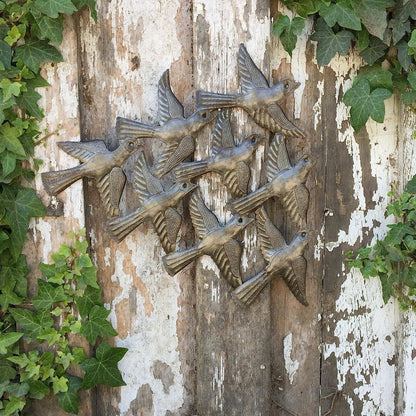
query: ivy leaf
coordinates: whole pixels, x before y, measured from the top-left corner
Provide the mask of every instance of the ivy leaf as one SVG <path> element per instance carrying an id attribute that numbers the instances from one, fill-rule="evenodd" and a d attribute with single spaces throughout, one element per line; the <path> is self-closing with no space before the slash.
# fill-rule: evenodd
<path id="1" fill-rule="evenodd" d="M 71 14 L 77 10 L 76 8 L 70 0 L 35 0 L 34 4 L 37 10 L 46 15 L 54 19 L 58 18 L 59 14 L 63 13 L 67 14 Z"/>
<path id="2" fill-rule="evenodd" d="M 41 320 L 41 315 L 26 309 L 20 308 L 15 308 L 10 310 L 11 314 L 17 323 L 23 330 L 27 331 L 29 335 L 39 335 L 43 331 L 46 326 L 51 327 L 54 321 L 50 322 Z"/>
<path id="3" fill-rule="evenodd" d="M 410 21 L 403 22 L 398 19 L 397 19 L 392 18 L 389 22 L 388 27 L 392 30 L 393 42 L 395 44 L 396 44 L 407 34 L 405 33 L 410 33 Z"/>
<path id="4" fill-rule="evenodd" d="M 415 175 L 407 182 L 405 190 L 407 192 L 415 194 L 416 192 L 416 175 Z"/>
<path id="5" fill-rule="evenodd" d="M 415 90 L 416 90 L 416 71 L 415 71 L 408 73 L 407 79 L 411 87 Z"/>
<path id="6" fill-rule="evenodd" d="M 85 318 L 95 305 L 102 306 L 101 288 L 95 288 L 88 286 L 85 291 L 83 296 L 76 298 L 76 303 L 78 307 L 81 318 Z"/>
<path id="7" fill-rule="evenodd" d="M 407 234 L 414 235 L 415 231 L 408 225 L 401 222 L 400 222 L 396 224 L 387 225 L 390 229 L 387 234 L 384 241 L 386 245 L 399 245 Z M 398 261 L 400 260 L 396 260 L 394 261 Z"/>
<path id="8" fill-rule="evenodd" d="M 13 396 L 9 396 L 9 401 L 5 407 L 3 416 L 9 416 L 13 414 L 18 411 L 21 411 L 24 407 L 26 403 L 24 399 L 20 398 L 21 397 L 17 398 Z"/>
<path id="9" fill-rule="evenodd" d="M 409 105 L 413 103 L 416 99 L 416 91 L 405 91 L 402 95 L 402 101 L 405 105 Z"/>
<path id="10" fill-rule="evenodd" d="M 88 6 L 90 10 L 91 16 L 95 22 L 96 24 L 97 22 L 97 17 L 96 4 L 95 0 L 74 0 L 74 4 L 75 4 L 78 10 L 79 10 L 86 5 L 87 6 Z"/>
<path id="11" fill-rule="evenodd" d="M 29 224 L 30 217 L 39 217 L 45 215 L 45 208 L 41 202 L 37 197 L 34 190 L 30 188 L 25 188 L 19 189 L 16 196 L 10 189 L 6 188 L 3 191 L 2 198 L 0 205 L 6 208 L 6 218 L 12 230 L 11 238 L 12 244 L 19 245 L 23 245 Z"/>
<path id="12" fill-rule="evenodd" d="M 409 48 L 407 42 L 403 40 L 401 40 L 396 46 L 398 53 L 398 59 L 403 69 L 407 71 L 412 63 L 413 59 L 412 60 L 412 55 L 409 54 Z"/>
<path id="13" fill-rule="evenodd" d="M 40 31 L 40 38 L 43 40 L 48 40 L 54 44 L 59 46 L 62 42 L 63 36 L 62 34 L 63 30 L 62 18 L 51 18 L 47 16 L 43 16 L 38 22 L 38 26 Z"/>
<path id="14" fill-rule="evenodd" d="M 385 70 L 379 65 L 375 65 L 373 66 L 366 66 L 359 70 L 359 75 L 354 79 L 354 83 L 358 82 L 361 79 L 366 79 L 370 84 L 371 89 L 381 88 L 385 88 L 393 92 L 393 87 L 392 74 L 389 70 Z"/>
<path id="15" fill-rule="evenodd" d="M 395 6 L 395 0 L 351 0 L 351 4 L 355 11 L 357 16 L 359 17 L 367 29 L 369 33 L 379 38 L 379 39 L 383 39 L 384 33 L 387 27 L 387 21 L 386 19 L 387 13 L 386 9 Z"/>
<path id="16" fill-rule="evenodd" d="M 370 65 L 373 65 L 379 58 L 383 57 L 387 48 L 387 46 L 379 39 L 375 37 L 371 36 L 369 46 L 360 52 L 360 54 L 365 61 Z"/>
<path id="17" fill-rule="evenodd" d="M 13 332 L 9 332 L 4 334 L 0 334 L 0 354 L 6 354 L 7 352 L 7 348 L 12 345 L 16 343 L 24 334 L 23 333 Z"/>
<path id="18" fill-rule="evenodd" d="M 346 92 L 343 99 L 344 103 L 350 106 L 351 124 L 356 132 L 360 131 L 370 116 L 374 120 L 378 122 L 383 122 L 385 113 L 384 100 L 390 97 L 393 94 L 388 90 L 384 88 L 376 88 L 374 91 L 370 92 L 370 84 L 366 79 L 362 79 L 354 83 L 353 87 Z"/>
<path id="19" fill-rule="evenodd" d="M 29 88 L 18 97 L 17 96 L 16 101 L 20 108 L 25 109 L 28 114 L 36 118 L 41 119 L 43 118 L 42 111 L 37 103 L 41 96 L 38 92 L 36 92 L 34 88 Z"/>
<path id="20" fill-rule="evenodd" d="M 7 285 L 3 287 L 0 296 L 0 304 L 3 311 L 7 310 L 10 304 L 12 305 L 16 305 L 20 304 L 23 300 L 23 298 L 18 296 L 14 291 L 15 285 L 16 287 L 16 283 L 14 280 L 10 280 Z"/>
<path id="21" fill-rule="evenodd" d="M 56 343 L 60 342 L 61 336 L 59 332 L 58 332 L 53 328 L 45 328 L 44 331 L 37 336 L 37 339 L 43 341 L 43 340 L 47 342 L 49 346 L 51 346 Z"/>
<path id="22" fill-rule="evenodd" d="M 38 399 L 38 400 L 42 399 L 47 395 L 48 395 L 50 390 L 49 387 L 39 380 L 28 380 L 27 382 L 29 386 L 29 397 L 33 399 Z"/>
<path id="23" fill-rule="evenodd" d="M 398 275 L 395 273 L 390 275 L 390 276 L 385 274 L 381 275 L 380 276 L 381 283 L 382 287 L 382 294 L 384 303 L 388 302 L 391 296 L 393 296 L 394 292 L 393 288 L 394 284 L 398 279 Z"/>
<path id="24" fill-rule="evenodd" d="M 0 383 L 2 383 L 9 380 L 14 378 L 16 376 L 16 372 L 11 363 L 8 361 L 4 359 L 0 359 Z"/>
<path id="25" fill-rule="evenodd" d="M 64 288 L 61 286 L 56 286 L 52 284 L 41 279 L 38 279 L 38 292 L 36 297 L 32 301 L 34 306 L 38 309 L 50 309 L 54 302 L 64 302 L 67 298 L 64 292 Z"/>
<path id="26" fill-rule="evenodd" d="M 280 39 L 284 48 L 289 54 L 291 57 L 293 51 L 296 46 L 297 41 L 297 37 L 301 34 L 304 28 L 305 24 L 305 20 L 300 17 L 296 17 L 291 21 L 288 17 L 284 15 L 280 15 L 273 25 L 273 30 L 275 35 L 280 37 Z"/>
<path id="27" fill-rule="evenodd" d="M 358 32 L 358 44 L 359 52 L 360 52 L 368 47 L 370 43 L 370 36 L 367 30 L 366 30 L 364 26 L 361 31 Z"/>
<path id="28" fill-rule="evenodd" d="M 354 36 L 350 31 L 345 30 L 335 33 L 333 31 L 325 22 L 322 18 L 319 18 L 316 26 L 316 30 L 311 37 L 312 40 L 318 41 L 317 52 L 317 61 L 320 66 L 327 65 L 335 55 L 337 52 L 340 55 L 346 55 L 349 49 L 351 40 Z"/>
<path id="29" fill-rule="evenodd" d="M 96 305 L 90 310 L 89 317 L 87 321 L 83 323 L 80 331 L 80 335 L 85 337 L 90 344 L 94 345 L 98 336 L 105 337 L 109 337 L 117 335 L 117 333 L 112 326 L 110 322 L 106 320 L 106 319 L 111 312 L 105 308 L 101 306 Z"/>
<path id="30" fill-rule="evenodd" d="M 334 3 L 330 3 L 330 5 L 322 5 L 319 10 L 319 14 L 323 17 L 326 23 L 332 28 L 337 22 L 341 27 L 357 30 L 361 30 L 361 24 L 349 0 L 341 0 Z"/>
<path id="31" fill-rule="evenodd" d="M 6 392 L 11 395 L 17 397 L 19 397 L 23 396 L 29 392 L 29 384 L 27 383 L 10 383 L 5 389 Z"/>
<path id="32" fill-rule="evenodd" d="M 68 378 L 67 378 L 64 376 L 59 377 L 55 376 L 54 378 L 53 376 L 52 388 L 55 395 L 62 392 L 63 393 L 68 391 Z"/>
<path id="33" fill-rule="evenodd" d="M 30 41 L 22 45 L 17 47 L 15 51 L 15 61 L 21 59 L 26 66 L 36 73 L 38 73 L 41 64 L 46 61 L 62 62 L 63 59 L 62 56 L 58 50 L 46 41 L 42 40 L 35 41 Z"/>
<path id="34" fill-rule="evenodd" d="M 0 152 L 2 152 L 6 149 L 21 156 L 26 156 L 26 153 L 21 143 L 18 138 L 20 134 L 19 135 L 19 130 L 15 127 L 10 125 L 8 122 L 0 126 L 0 134 L 2 139 L 0 143 Z"/>
<path id="35" fill-rule="evenodd" d="M 78 392 L 82 385 L 82 379 L 72 376 L 67 375 L 68 381 L 68 389 L 65 393 L 60 393 L 58 397 L 58 402 L 60 407 L 67 412 L 73 414 L 78 414 L 79 408 L 79 401 Z"/>
<path id="36" fill-rule="evenodd" d="M 2 174 L 4 178 L 5 178 L 16 169 L 16 155 L 6 150 L 5 150 L 2 155 L 1 163 L 2 165 Z"/>
<path id="37" fill-rule="evenodd" d="M 108 385 L 114 387 L 125 385 L 117 366 L 118 361 L 122 359 L 127 352 L 127 348 L 112 347 L 106 342 L 102 342 L 97 349 L 95 358 L 88 359 L 81 364 L 81 368 L 86 372 L 82 384 L 82 389 L 87 389 L 93 387 L 98 384 Z"/>
<path id="38" fill-rule="evenodd" d="M 81 287 L 86 286 L 90 286 L 96 288 L 98 288 L 97 278 L 96 274 L 98 269 L 95 265 L 90 267 L 83 267 L 81 271 L 80 275 L 77 279 L 78 282 Z"/>
<path id="39" fill-rule="evenodd" d="M 12 52 L 11 48 L 5 41 L 1 40 L 0 41 L 0 62 L 4 64 L 5 69 L 10 69 L 11 65 Z"/>

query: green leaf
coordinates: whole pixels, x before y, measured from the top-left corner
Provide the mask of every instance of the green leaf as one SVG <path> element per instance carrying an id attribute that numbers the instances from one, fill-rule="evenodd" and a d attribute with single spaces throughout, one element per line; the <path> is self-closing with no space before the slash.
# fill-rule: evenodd
<path id="1" fill-rule="evenodd" d="M 3 152 L 5 148 L 18 155 L 22 156 L 26 156 L 26 153 L 21 143 L 18 138 L 20 134 L 18 129 L 16 127 L 12 127 L 8 122 L 0 126 L 0 135 L 1 139 L 0 146 L 0 152 Z"/>
<path id="2" fill-rule="evenodd" d="M 16 397 L 20 397 L 26 395 L 29 391 L 29 384 L 25 383 L 11 383 L 6 387 L 5 391 L 9 394 Z"/>
<path id="3" fill-rule="evenodd" d="M 83 390 L 93 387 L 98 384 L 108 385 L 114 387 L 125 385 L 125 384 L 117 367 L 118 360 L 119 362 L 127 352 L 127 348 L 112 347 L 105 341 L 98 346 L 96 353 L 96 358 L 92 358 L 85 361 L 81 364 L 81 368 L 85 371 L 85 374 L 82 385 Z"/>
<path id="4" fill-rule="evenodd" d="M 43 341 L 47 341 L 48 345 L 51 346 L 56 343 L 60 342 L 61 336 L 59 332 L 58 332 L 53 328 L 45 328 L 45 330 L 37 336 L 37 339 Z"/>
<path id="5" fill-rule="evenodd" d="M 416 71 L 415 71 L 408 73 L 407 79 L 411 87 L 415 90 L 416 90 Z"/>
<path id="6" fill-rule="evenodd" d="M 79 252 L 83 254 L 85 254 L 87 251 L 88 247 L 88 243 L 85 239 L 84 241 L 76 241 L 74 244 L 74 249 L 75 249 Z"/>
<path id="7" fill-rule="evenodd" d="M 394 284 L 398 279 L 398 275 L 397 274 L 393 274 L 389 276 L 388 275 L 380 276 L 381 278 L 382 292 L 384 304 L 388 302 L 391 296 L 393 296 L 394 292 L 393 288 Z"/>
<path id="8" fill-rule="evenodd" d="M 23 368 L 27 366 L 30 362 L 26 354 L 22 354 L 18 356 L 7 357 L 8 360 L 16 364 L 21 368 Z"/>
<path id="9" fill-rule="evenodd" d="M 80 287 L 87 286 L 91 286 L 95 288 L 96 288 L 100 287 L 98 286 L 96 274 L 98 269 L 95 265 L 90 267 L 86 267 L 82 268 L 80 275 L 77 279 L 78 282 Z"/>
<path id="10" fill-rule="evenodd" d="M 0 40 L 0 62 L 4 64 L 5 69 L 10 69 L 11 65 L 12 52 L 11 48 L 7 43 L 2 40 Z"/>
<path id="11" fill-rule="evenodd" d="M 0 354 L 6 354 L 7 352 L 7 348 L 12 345 L 16 343 L 24 334 L 23 333 L 13 332 L 9 332 L 4 334 L 0 334 Z"/>
<path id="12" fill-rule="evenodd" d="M 39 37 L 43 40 L 50 40 L 53 44 L 58 45 L 62 44 L 63 34 L 62 36 L 63 28 L 62 19 L 58 18 L 51 18 L 47 16 L 43 16 L 38 23 L 39 28 L 41 33 Z"/>
<path id="13" fill-rule="evenodd" d="M 91 16 L 95 22 L 96 24 L 97 22 L 97 17 L 96 4 L 95 0 L 74 0 L 74 3 L 79 11 L 83 6 L 88 6 L 90 10 Z"/>
<path id="14" fill-rule="evenodd" d="M 17 295 L 14 291 L 14 289 L 16 285 L 16 281 L 12 280 L 10 280 L 7 285 L 2 288 L 2 291 L 0 295 L 0 306 L 1 304 L 2 311 L 6 311 L 8 309 L 10 304 L 12 305 L 16 305 L 20 304 L 23 300 L 23 298 Z"/>
<path id="15" fill-rule="evenodd" d="M 369 33 L 379 38 L 379 39 L 383 39 L 384 33 L 387 27 L 387 21 L 386 19 L 387 13 L 386 9 L 395 6 L 395 0 L 351 0 L 352 7 L 353 7 L 357 15 L 361 20 L 367 29 Z"/>
<path id="16" fill-rule="evenodd" d="M 381 40 L 377 38 L 372 36 L 370 39 L 370 43 L 368 47 L 361 51 L 360 54 L 362 57 L 369 65 L 373 65 L 377 60 L 385 55 L 385 50 L 386 52 L 387 47 Z"/>
<path id="17" fill-rule="evenodd" d="M 67 392 L 59 394 L 58 399 L 59 406 L 64 410 L 69 413 L 74 414 L 78 414 L 79 408 L 79 401 L 78 392 L 82 385 L 82 379 L 72 376 L 67 375 L 68 381 L 68 388 Z"/>
<path id="18" fill-rule="evenodd" d="M 319 14 L 323 17 L 326 23 L 331 27 L 338 23 L 342 27 L 351 29 L 356 30 L 361 30 L 361 24 L 349 0 L 341 0 L 334 3 L 330 3 L 330 5 L 322 5 L 319 10 Z"/>
<path id="19" fill-rule="evenodd" d="M 328 26 L 322 18 L 318 18 L 315 32 L 311 37 L 312 40 L 318 41 L 317 52 L 317 60 L 319 65 L 323 66 L 328 64 L 337 52 L 340 55 L 346 55 L 349 49 L 351 40 L 354 37 L 352 33 L 346 30 L 343 30 L 335 34 L 332 29 Z"/>
<path id="20" fill-rule="evenodd" d="M 23 45 L 17 47 L 15 53 L 15 60 L 21 59 L 25 65 L 27 65 L 30 69 L 36 73 L 38 72 L 41 64 L 46 61 L 62 62 L 63 58 L 59 51 L 51 45 L 49 45 L 47 41 L 41 40 L 36 41 L 29 41 Z"/>
<path id="21" fill-rule="evenodd" d="M 416 192 L 416 175 L 415 175 L 407 182 L 405 190 L 407 192 L 415 194 Z"/>
<path id="22" fill-rule="evenodd" d="M 0 383 L 2 383 L 9 380 L 14 378 L 16 376 L 16 372 L 14 368 L 12 366 L 10 362 L 4 359 L 0 359 Z"/>
<path id="23" fill-rule="evenodd" d="M 0 82 L 0 89 L 2 90 L 3 96 L 3 102 L 5 102 L 9 100 L 12 96 L 16 96 L 15 97 L 19 95 L 23 84 L 18 82 L 12 82 L 8 79 L 7 78 L 3 78 Z"/>
<path id="24" fill-rule="evenodd" d="M 281 42 L 285 50 L 292 56 L 292 52 L 296 46 L 297 41 L 297 37 L 301 34 L 304 28 L 305 24 L 305 20 L 299 17 L 295 17 L 292 21 L 285 15 L 280 15 L 273 25 L 273 30 L 275 35 L 280 37 Z"/>
<path id="25" fill-rule="evenodd" d="M 48 395 L 50 391 L 49 387 L 39 380 L 28 380 L 27 382 L 29 386 L 29 397 L 33 399 L 37 399 L 39 400 L 43 399 L 46 395 Z"/>
<path id="26" fill-rule="evenodd" d="M 351 125 L 357 133 L 364 125 L 370 116 L 374 120 L 378 122 L 383 122 L 385 113 L 384 100 L 390 97 L 393 94 L 388 90 L 384 88 L 376 88 L 374 91 L 370 92 L 370 84 L 366 79 L 362 79 L 354 84 L 352 88 L 347 91 L 344 96 L 344 103 L 351 106 L 350 112 L 351 116 Z"/>
<path id="27" fill-rule="evenodd" d="M 25 400 L 21 398 L 17 398 L 13 396 L 9 396 L 9 401 L 5 407 L 3 416 L 9 416 L 13 414 L 18 411 L 21 411 L 25 406 Z"/>
<path id="28" fill-rule="evenodd" d="M 3 177 L 6 177 L 15 170 L 16 166 L 16 155 L 6 150 L 3 153 L 1 161 L 2 165 L 2 171 Z"/>
<path id="29" fill-rule="evenodd" d="M 78 307 L 81 318 L 85 318 L 95 305 L 102 306 L 101 287 L 95 288 L 88 286 L 85 291 L 83 296 L 76 298 L 76 303 Z"/>
<path id="30" fill-rule="evenodd" d="M 65 294 L 62 286 L 56 286 L 52 284 L 41 279 L 38 279 L 38 292 L 36 297 L 32 301 L 34 306 L 38 309 L 50 309 L 55 302 L 64 302 L 67 298 Z"/>
<path id="31" fill-rule="evenodd" d="M 15 320 L 23 330 L 27 331 L 29 335 L 38 335 L 43 331 L 45 326 L 52 326 L 53 320 L 50 325 L 45 325 L 44 321 L 41 324 L 38 314 L 23 308 L 15 308 L 10 310 L 11 314 Z"/>
<path id="32" fill-rule="evenodd" d="M 405 91 L 402 95 L 402 100 L 405 105 L 409 105 L 413 103 L 416 99 L 416 91 Z"/>
<path id="33" fill-rule="evenodd" d="M 398 19 L 391 19 L 389 22 L 388 27 L 392 30 L 393 42 L 395 44 L 396 44 L 407 34 L 405 33 L 410 33 L 410 23 L 409 21 L 403 22 Z"/>
<path id="34" fill-rule="evenodd" d="M 81 363 L 86 360 L 87 357 L 83 349 L 83 348 L 78 347 L 74 347 L 72 350 L 73 359 L 72 363 L 73 365 L 77 365 L 80 363 Z"/>
<path id="35" fill-rule="evenodd" d="M 112 326 L 110 322 L 106 320 L 110 312 L 110 311 L 105 308 L 101 306 L 95 305 L 90 311 L 88 320 L 82 324 L 80 335 L 85 337 L 90 344 L 94 345 L 98 336 L 105 337 L 109 337 L 117 335 L 117 333 Z"/>
<path id="36" fill-rule="evenodd" d="M 409 48 L 407 42 L 403 40 L 401 40 L 396 46 L 398 53 L 398 59 L 403 69 L 407 71 L 412 63 L 413 60 L 412 55 L 409 55 Z"/>
<path id="37" fill-rule="evenodd" d="M 370 84 L 371 90 L 378 88 L 385 88 L 393 92 L 392 72 L 382 69 L 381 65 L 375 65 L 373 66 L 366 66 L 360 69 L 359 74 L 354 80 L 353 86 L 357 82 L 362 79 L 366 79 Z"/>
<path id="38" fill-rule="evenodd" d="M 37 92 L 36 92 L 34 88 L 27 88 L 27 91 L 23 92 L 20 96 L 15 99 L 20 108 L 24 109 L 30 115 L 36 118 L 41 119 L 43 118 L 42 111 L 37 103 L 42 96 Z"/>
<path id="39" fill-rule="evenodd" d="M 367 30 L 366 30 L 364 26 L 362 30 L 358 32 L 358 42 L 359 52 L 360 52 L 369 46 L 370 40 L 370 36 Z"/>
<path id="40" fill-rule="evenodd" d="M 21 188 L 15 196 L 12 191 L 7 188 L 3 190 L 2 198 L 0 205 L 6 208 L 6 218 L 12 230 L 11 238 L 12 244 L 23 245 L 31 216 L 32 217 L 39 217 L 45 215 L 45 208 L 40 200 L 38 199 L 34 190 L 30 188 Z"/>
<path id="41" fill-rule="evenodd" d="M 384 240 L 386 245 L 399 245 L 407 234 L 414 235 L 416 231 L 411 227 L 407 224 L 400 222 L 396 224 L 387 225 L 390 229 L 387 234 Z M 400 260 L 396 260 L 394 261 L 398 261 Z"/>
<path id="42" fill-rule="evenodd" d="M 62 392 L 63 393 L 68 391 L 68 378 L 67 378 L 64 376 L 59 377 L 55 376 L 54 378 L 53 376 L 52 388 L 55 395 Z"/>
<path id="43" fill-rule="evenodd" d="M 46 15 L 52 18 L 56 19 L 62 13 L 67 14 L 71 14 L 77 10 L 76 8 L 70 0 L 35 0 L 34 4 L 37 10 Z"/>

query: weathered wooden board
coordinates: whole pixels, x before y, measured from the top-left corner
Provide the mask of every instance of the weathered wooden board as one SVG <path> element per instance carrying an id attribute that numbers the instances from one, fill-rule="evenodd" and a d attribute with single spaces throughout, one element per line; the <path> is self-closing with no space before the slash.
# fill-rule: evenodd
<path id="1" fill-rule="evenodd" d="M 88 186 L 86 190 L 86 208 L 91 241 L 99 271 L 99 279 L 104 289 L 104 297 L 111 311 L 111 320 L 119 334 L 115 344 L 129 348 L 128 352 L 120 364 L 120 369 L 127 385 L 120 389 L 99 388 L 96 415 L 177 415 L 190 414 L 194 396 L 194 354 L 193 281 L 188 272 L 172 278 L 165 272 L 161 260 L 164 253 L 151 225 L 145 224 L 137 229 L 120 244 L 113 243 L 104 229 L 104 211 L 94 187 Z M 180 101 L 185 101 L 187 115 L 193 110 L 189 106 L 192 90 L 191 44 L 190 29 L 191 17 L 190 2 L 183 1 L 156 2 L 149 0 L 139 2 L 124 1 L 98 2 L 98 24 L 94 23 L 86 13 L 82 16 L 79 32 L 82 90 L 81 101 L 81 132 L 83 140 L 104 139 L 113 147 L 116 141 L 115 132 L 116 116 L 128 117 L 152 124 L 157 122 L 157 84 L 163 72 L 170 68 L 173 88 Z M 131 186 L 123 199 L 123 213 L 128 212 L 138 203 Z M 159 154 L 160 141 L 149 141 L 143 143 L 147 154 Z"/>

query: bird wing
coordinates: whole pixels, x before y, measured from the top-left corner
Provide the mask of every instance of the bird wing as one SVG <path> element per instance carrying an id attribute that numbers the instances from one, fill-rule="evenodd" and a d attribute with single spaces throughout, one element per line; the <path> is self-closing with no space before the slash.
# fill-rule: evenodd
<path id="1" fill-rule="evenodd" d="M 158 235 L 162 246 L 166 253 L 169 253 L 175 251 L 176 241 L 177 236 L 181 222 L 181 217 L 174 208 L 170 208 L 165 211 L 165 213 L 159 212 L 154 216 L 153 221 L 154 226 L 156 231 Z"/>
<path id="2" fill-rule="evenodd" d="M 291 266 L 293 267 L 289 267 L 284 274 L 283 278 L 291 291 L 294 295 L 302 304 L 307 305 L 308 303 L 306 299 L 306 272 L 307 264 L 305 258 L 302 256 L 300 256 L 291 261 Z"/>
<path id="3" fill-rule="evenodd" d="M 120 200 L 126 181 L 126 177 L 123 171 L 120 167 L 114 167 L 109 173 L 105 175 L 97 181 L 97 187 L 107 212 L 110 217 L 117 217 L 119 214 L 119 204 Z"/>
<path id="4" fill-rule="evenodd" d="M 234 288 L 239 287 L 242 283 L 241 278 L 239 274 L 235 275 L 230 260 L 225 245 L 217 249 L 212 255 L 212 257 L 219 269 L 222 277 Z M 233 258 L 238 254 L 235 250 L 235 244 L 231 243 L 233 244 L 228 246 L 228 251 Z M 238 244 L 239 243 L 235 240 L 234 241 Z"/>
<path id="5" fill-rule="evenodd" d="M 211 154 L 214 156 L 223 148 L 230 148 L 235 147 L 234 137 L 232 131 L 231 124 L 229 118 L 231 111 L 230 109 L 224 109 L 219 113 L 214 129 L 213 133 L 212 150 Z"/>
<path id="6" fill-rule="evenodd" d="M 159 112 L 159 119 L 162 125 L 168 121 L 168 120 L 176 118 L 180 119 L 184 117 L 184 109 L 182 105 L 176 97 L 172 91 L 170 84 L 169 75 L 169 70 L 166 70 L 163 74 L 159 82 L 158 92 Z"/>
<path id="7" fill-rule="evenodd" d="M 228 171 L 223 178 L 225 184 L 230 191 L 233 196 L 238 198 L 242 197 L 247 194 L 248 183 L 250 178 L 250 170 L 247 164 L 243 162 L 239 162 L 235 170 Z"/>
<path id="8" fill-rule="evenodd" d="M 82 142 L 58 142 L 58 146 L 68 154 L 78 159 L 83 163 L 84 163 L 91 159 L 95 154 L 100 153 L 110 153 L 103 141 L 100 141 L 96 141 Z"/>
<path id="9" fill-rule="evenodd" d="M 269 84 L 263 74 L 259 69 L 254 63 L 243 44 L 241 44 L 239 49 L 238 56 L 238 66 L 239 80 L 241 88 L 243 93 L 247 93 L 251 90 L 257 88 L 269 88 Z"/>
<path id="10" fill-rule="evenodd" d="M 214 214 L 208 209 L 203 201 L 199 192 L 194 192 L 190 200 L 190 213 L 193 225 L 198 238 L 202 240 L 208 233 L 216 229 L 220 226 L 218 220 Z"/>
<path id="11" fill-rule="evenodd" d="M 266 111 L 269 115 L 274 121 L 280 129 L 282 131 L 287 135 L 297 137 L 304 137 L 304 133 L 294 124 L 290 121 L 284 113 L 282 109 L 278 104 L 275 103 L 268 106 Z"/>
<path id="12" fill-rule="evenodd" d="M 261 209 L 256 212 L 256 219 L 257 225 L 258 235 L 260 239 L 260 243 L 263 256 L 269 262 L 274 251 L 279 250 L 287 246 L 286 242 L 284 238 L 278 229 L 274 225 L 268 216 L 263 206 Z"/>
<path id="13" fill-rule="evenodd" d="M 306 187 L 302 184 L 300 184 L 292 191 L 286 194 L 282 199 L 282 204 L 289 216 L 295 223 L 297 226 L 301 227 L 305 226 L 306 222 L 307 211 L 309 202 L 309 193 Z"/>
<path id="14" fill-rule="evenodd" d="M 266 171 L 267 178 L 269 182 L 281 171 L 290 168 L 291 166 L 288 156 L 286 147 L 283 136 L 275 135 L 274 139 L 273 139 L 269 149 Z"/>
<path id="15" fill-rule="evenodd" d="M 194 139 L 190 136 L 185 136 L 179 144 L 176 142 L 172 142 L 168 144 L 161 156 L 157 161 L 153 169 L 153 172 L 156 177 L 160 178 L 164 175 L 169 172 L 176 167 L 189 156 L 193 153 L 195 148 Z"/>
<path id="16" fill-rule="evenodd" d="M 146 162 L 145 157 L 143 152 L 141 152 L 138 157 L 137 164 L 135 170 L 134 187 L 137 193 L 140 203 L 143 204 L 146 199 L 153 195 L 161 193 L 164 191 L 163 187 L 160 181 L 151 174 L 148 166 Z"/>

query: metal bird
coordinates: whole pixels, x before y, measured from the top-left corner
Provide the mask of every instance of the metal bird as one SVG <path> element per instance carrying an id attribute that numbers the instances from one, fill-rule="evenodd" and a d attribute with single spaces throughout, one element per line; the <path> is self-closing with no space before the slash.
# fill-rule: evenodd
<path id="1" fill-rule="evenodd" d="M 292 293 L 303 305 L 308 306 L 306 298 L 305 288 L 306 268 L 307 265 L 303 253 L 307 243 L 307 230 L 302 228 L 288 246 L 280 231 L 273 224 L 266 213 L 263 207 L 256 215 L 256 219 L 262 252 L 267 264 L 264 270 L 244 283 L 232 292 L 233 297 L 240 302 L 246 305 L 251 304 L 273 277 L 282 277 Z"/>
<path id="2" fill-rule="evenodd" d="M 190 202 L 190 212 L 193 225 L 197 235 L 200 241 L 195 246 L 183 251 L 169 254 L 163 258 L 163 262 L 169 274 L 173 276 L 198 257 L 205 254 L 211 256 L 218 267 L 223 278 L 234 288 L 238 287 L 241 283 L 240 271 L 241 245 L 234 237 L 250 223 L 254 220 L 244 215 L 235 215 L 226 225 L 220 225 L 215 215 L 207 208 L 198 191 L 192 195 Z"/>
<path id="3" fill-rule="evenodd" d="M 306 219 L 306 213 L 308 205 L 309 197 L 308 191 L 303 184 L 306 180 L 308 174 L 314 164 L 308 155 L 302 157 L 295 166 L 291 167 L 288 158 L 286 149 L 283 138 L 280 136 L 276 135 L 270 147 L 266 170 L 268 182 L 260 188 L 246 196 L 230 202 L 229 205 L 236 211 L 244 215 L 258 207 L 271 197 L 275 196 L 280 199 L 289 216 L 294 223 L 299 226 L 304 226 Z"/>
<path id="4" fill-rule="evenodd" d="M 125 216 L 116 218 L 110 221 L 107 226 L 107 230 L 112 238 L 117 241 L 122 241 L 126 236 L 147 219 L 151 219 L 164 249 L 166 253 L 174 251 L 182 217 L 174 207 L 187 194 L 196 188 L 196 184 L 181 182 L 175 183 L 172 187 L 165 191 L 161 181 L 152 175 L 145 159 L 143 152 L 141 152 L 136 165 L 134 186 L 141 206 L 133 212 Z"/>
<path id="5" fill-rule="evenodd" d="M 184 117 L 184 110 L 182 105 L 173 93 L 170 85 L 169 76 L 169 70 L 165 70 L 159 82 L 158 92 L 159 112 L 159 117 L 161 125 L 152 126 L 139 122 L 120 117 L 117 118 L 117 132 L 120 137 L 153 138 L 157 138 L 161 140 L 166 144 L 166 148 L 157 162 L 153 169 L 153 174 L 158 178 L 160 178 L 177 166 L 184 160 L 194 152 L 194 140 L 192 135 L 213 119 L 216 116 L 207 110 L 198 111 L 187 118 Z"/>
<path id="6" fill-rule="evenodd" d="M 118 207 L 120 199 L 126 180 L 125 174 L 121 168 L 126 161 L 138 147 L 138 141 L 130 139 L 122 141 L 118 148 L 113 151 L 109 151 L 103 141 L 77 142 L 61 142 L 57 145 L 68 154 L 80 160 L 82 163 L 75 167 L 68 169 L 59 171 L 42 173 L 42 180 L 47 193 L 53 196 L 56 195 L 64 190 L 76 181 L 84 177 L 95 179 L 97 187 L 99 191 L 107 212 L 109 216 L 116 216 L 120 213 Z"/>
<path id="7" fill-rule="evenodd" d="M 239 94 L 222 94 L 203 91 L 197 91 L 197 107 L 199 110 L 235 107 L 241 107 L 251 116 L 258 125 L 275 133 L 282 133 L 287 136 L 294 137 L 304 137 L 304 133 L 288 119 L 279 105 L 278 102 L 301 84 L 288 79 L 281 81 L 271 87 L 262 73 L 252 60 L 244 45 L 241 43 L 238 54 L 238 66 L 239 80 L 242 92 Z"/>
<path id="8" fill-rule="evenodd" d="M 184 180 L 193 178 L 204 174 L 208 172 L 217 172 L 222 176 L 226 186 L 234 197 L 240 197 L 247 194 L 248 184 L 250 177 L 250 170 L 247 163 L 251 158 L 254 152 L 265 138 L 255 134 L 245 138 L 239 146 L 235 143 L 229 118 L 231 110 L 227 109 L 220 112 L 215 125 L 213 136 L 213 144 L 211 156 L 204 160 L 182 164 L 175 169 L 175 175 L 178 180 Z"/>

